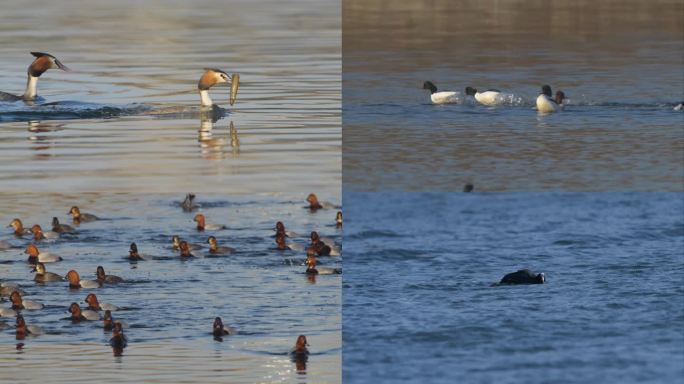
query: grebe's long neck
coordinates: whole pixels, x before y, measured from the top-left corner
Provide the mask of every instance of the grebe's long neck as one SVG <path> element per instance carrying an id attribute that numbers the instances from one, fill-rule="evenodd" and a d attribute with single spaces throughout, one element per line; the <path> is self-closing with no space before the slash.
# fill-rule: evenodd
<path id="1" fill-rule="evenodd" d="M 201 100 L 201 105 L 204 107 L 210 107 L 214 104 L 213 103 L 210 97 L 209 98 L 208 90 L 201 90 L 200 88 L 199 92 Z"/>
<path id="2" fill-rule="evenodd" d="M 37 83 L 39 78 L 31 75 L 29 73 L 28 77 L 27 84 L 25 92 L 22 96 L 24 100 L 32 100 L 36 97 L 37 93 Z"/>

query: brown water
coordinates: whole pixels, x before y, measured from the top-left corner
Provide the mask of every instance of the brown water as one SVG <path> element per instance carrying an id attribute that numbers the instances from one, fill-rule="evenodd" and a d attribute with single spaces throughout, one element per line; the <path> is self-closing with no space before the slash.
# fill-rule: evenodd
<path id="1" fill-rule="evenodd" d="M 14 216 L 47 227 L 53 215 L 68 223 L 65 212 L 74 204 L 109 220 L 81 226 L 77 237 L 45 243 L 44 249 L 65 256 L 65 261 L 47 268 L 61 274 L 72 268 L 89 278 L 97 265 L 132 281 L 124 286 L 98 289 L 100 300 L 128 308 L 116 316 L 128 323 L 129 345 L 122 358 L 114 358 L 99 324 L 75 325 L 58 320 L 66 315 L 64 305 L 84 299 L 83 292 L 70 292 L 63 286 L 36 287 L 23 259 L 26 240 L 14 239 L 7 227 L 0 236 L 17 248 L 0 252 L 0 280 L 20 283 L 46 309 L 24 315 L 29 323 L 41 325 L 49 334 L 26 339 L 21 350 L 16 349 L 13 328 L 0 331 L 0 381 L 16 382 L 49 379 L 54 382 L 340 382 L 341 347 L 340 276 L 320 276 L 314 284 L 302 273 L 303 254 L 273 250 L 272 226 L 281 219 L 289 228 L 306 236 L 312 229 L 340 241 L 341 232 L 334 226 L 334 211 L 309 212 L 301 207 L 308 192 L 316 192 L 321 199 L 341 204 L 340 9 L 336 1 L 249 2 L 197 1 L 94 1 L 62 2 L 6 1 L 0 12 L 0 91 L 23 93 L 30 51 L 46 51 L 56 56 L 74 72 L 49 71 L 41 77 L 37 90 L 46 102 L 58 102 L 57 107 L 26 106 L 21 103 L 0 106 L 0 222 L 7 225 Z M 183 264 L 168 247 L 169 235 L 177 233 L 195 243 L 205 243 L 207 235 L 193 231 L 192 215 L 184 213 L 175 205 L 188 192 L 196 192 L 209 221 L 227 224 L 231 229 L 217 234 L 220 243 L 237 248 L 239 252 L 227 259 L 200 258 Z M 224 117 L 213 122 L 199 116 L 196 85 L 204 67 L 214 67 L 242 75 L 237 103 L 229 108 L 227 88 L 211 89 L 212 100 L 228 110 Z M 305 371 L 299 371 L 287 354 L 299 333 L 308 335 L 311 354 Z M 216 314 L 238 329 L 238 335 L 221 343 L 213 341 L 207 329 Z M 132 265 L 122 258 L 132 240 L 153 259 Z M 319 260 L 324 265 L 339 266 L 340 260 Z M 305 245 L 305 237 L 291 240 Z"/>
<path id="2" fill-rule="evenodd" d="M 460 191 L 465 183 L 474 183 L 476 191 L 529 191 L 682 190 L 684 139 L 684 113 L 672 109 L 684 99 L 684 4 L 680 1 L 575 1 L 571 2 L 427 1 L 344 1 L 343 54 L 344 186 L 356 190 Z M 482 89 L 497 88 L 510 96 L 506 104 L 495 108 L 466 104 L 432 105 L 422 82 L 432 80 L 439 89 L 463 92 L 466 85 Z M 563 113 L 538 115 L 533 105 L 543 83 L 564 91 L 570 102 Z"/>

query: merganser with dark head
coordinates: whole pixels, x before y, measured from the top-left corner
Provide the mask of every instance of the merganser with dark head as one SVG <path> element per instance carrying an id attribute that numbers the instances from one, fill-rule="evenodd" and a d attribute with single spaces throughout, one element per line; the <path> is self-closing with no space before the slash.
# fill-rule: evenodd
<path id="1" fill-rule="evenodd" d="M 200 96 L 202 108 L 213 108 L 215 105 L 209 96 L 208 92 L 210 88 L 217 84 L 226 83 L 231 86 L 230 103 L 231 107 L 233 105 L 236 99 L 239 82 L 239 75 L 237 74 L 229 75 L 224 71 L 214 68 L 205 68 L 205 72 L 201 77 L 198 83 L 198 91 Z"/>
<path id="2" fill-rule="evenodd" d="M 489 106 L 494 106 L 500 104 L 501 100 L 500 97 L 501 91 L 494 89 L 490 89 L 483 92 L 478 92 L 476 88 L 470 87 L 466 87 L 465 91 L 466 95 L 472 97 L 481 104 Z"/>
<path id="3" fill-rule="evenodd" d="M 70 69 L 63 64 L 55 57 L 47 53 L 37 52 L 30 52 L 36 59 L 32 62 L 28 68 L 28 77 L 26 89 L 23 95 L 18 96 L 10 93 L 0 92 L 0 101 L 13 102 L 21 100 L 26 101 L 32 101 L 36 99 L 37 95 L 37 83 L 40 76 L 49 69 L 60 69 L 69 73 Z"/>
<path id="4" fill-rule="evenodd" d="M 565 98 L 563 91 L 558 91 L 555 98 L 554 98 L 551 87 L 548 85 L 543 85 L 542 88 L 542 93 L 537 97 L 536 102 L 536 106 L 538 111 L 542 113 L 551 113 L 556 112 L 561 110 L 563 106 L 562 103 Z"/>
<path id="5" fill-rule="evenodd" d="M 458 93 L 453 91 L 438 91 L 437 87 L 430 81 L 424 81 L 423 89 L 429 90 L 431 93 L 431 100 L 433 104 L 437 104 L 458 103 Z"/>

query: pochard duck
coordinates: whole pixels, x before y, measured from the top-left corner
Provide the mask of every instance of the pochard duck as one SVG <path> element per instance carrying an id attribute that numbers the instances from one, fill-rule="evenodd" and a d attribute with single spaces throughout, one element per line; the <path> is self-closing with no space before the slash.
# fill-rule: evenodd
<path id="1" fill-rule="evenodd" d="M 342 273 L 342 269 L 338 268 L 324 267 L 317 267 L 317 261 L 314 252 L 307 252 L 307 256 L 306 263 L 307 268 L 305 274 L 325 275 L 340 274 Z"/>
<path id="2" fill-rule="evenodd" d="M 3 282 L 4 283 L 0 283 L 0 298 L 3 297 L 10 297 L 13 292 L 15 291 L 19 291 L 23 296 L 27 293 L 23 290 L 16 284 L 15 283 Z"/>
<path id="3" fill-rule="evenodd" d="M 438 91 L 437 87 L 430 81 L 425 81 L 422 88 L 428 90 L 432 93 L 430 97 L 433 104 L 439 104 L 458 103 L 459 101 L 458 92 L 450 91 Z"/>
<path id="4" fill-rule="evenodd" d="M 172 238 L 172 247 L 175 251 L 180 249 L 180 242 L 184 240 L 177 235 L 173 235 Z M 202 249 L 202 245 L 187 242 L 188 246 L 190 250 L 197 250 Z"/>
<path id="5" fill-rule="evenodd" d="M 43 304 L 31 300 L 27 300 L 23 299 L 21 294 L 16 290 L 11 294 L 10 299 L 12 303 L 12 309 L 16 310 L 20 310 L 24 309 L 29 310 L 36 310 L 41 309 L 45 306 Z"/>
<path id="6" fill-rule="evenodd" d="M 551 113 L 559 111 L 562 109 L 562 102 L 565 97 L 564 93 L 561 91 L 557 92 L 555 100 L 554 99 L 550 85 L 543 85 L 541 94 L 537 97 L 536 102 L 536 106 L 538 111 L 542 113 Z"/>
<path id="7" fill-rule="evenodd" d="M 223 83 L 227 83 L 231 87 L 230 98 L 229 102 L 231 106 L 235 103 L 239 84 L 239 74 L 228 75 L 225 71 L 214 68 L 206 68 L 198 83 L 198 90 L 200 97 L 202 108 L 213 108 L 215 105 L 209 96 L 208 90 L 215 85 Z"/>
<path id="8" fill-rule="evenodd" d="M 341 228 L 343 225 L 343 215 L 341 211 L 338 211 L 336 215 L 336 220 L 335 218 L 337 228 Z"/>
<path id="9" fill-rule="evenodd" d="M 84 280 L 80 279 L 78 272 L 74 270 L 71 270 L 67 273 L 66 278 L 69 283 L 69 287 L 73 289 L 82 288 L 97 288 L 101 287 L 100 281 L 94 280 Z"/>
<path id="10" fill-rule="evenodd" d="M 57 233 L 71 233 L 75 232 L 74 228 L 68 225 L 60 223 L 58 218 L 57 217 L 53 217 L 52 222 L 52 231 L 56 232 Z"/>
<path id="11" fill-rule="evenodd" d="M 88 305 L 88 309 L 94 311 L 98 311 L 102 310 L 107 311 L 116 311 L 120 309 L 116 305 L 105 303 L 100 303 L 96 295 L 90 292 L 85 299 L 85 301 Z"/>
<path id="12" fill-rule="evenodd" d="M 299 237 L 300 235 L 294 232 L 286 230 L 284 224 L 280 221 L 278 221 L 275 226 L 276 236 L 279 234 L 282 234 L 286 237 Z"/>
<path id="13" fill-rule="evenodd" d="M 196 195 L 192 193 L 188 193 L 185 198 L 181 204 L 181 206 L 184 212 L 190 212 L 199 207 L 198 206 L 198 205 L 194 203 L 195 196 Z"/>
<path id="14" fill-rule="evenodd" d="M 305 335 L 299 335 L 296 341 L 295 345 L 291 350 L 290 354 L 294 356 L 294 357 L 303 358 L 307 357 L 309 354 L 309 350 L 308 352 L 307 346 L 309 346 Z"/>
<path id="15" fill-rule="evenodd" d="M 18 237 L 22 237 L 26 235 L 33 235 L 32 231 L 28 228 L 24 228 L 21 220 L 17 218 L 14 218 L 7 227 L 12 227 L 14 231 L 14 235 Z"/>
<path id="16" fill-rule="evenodd" d="M 519 284 L 541 284 L 545 283 L 545 277 L 544 273 L 535 273 L 527 269 L 522 269 L 515 272 L 507 274 L 503 277 L 499 283 L 500 285 Z"/>
<path id="17" fill-rule="evenodd" d="M 40 252 L 38 248 L 37 248 L 35 244 L 29 244 L 24 252 L 29 255 L 28 262 L 32 264 L 37 264 L 38 262 L 45 263 L 58 262 L 62 260 L 62 257 L 58 256 L 58 255 L 47 252 Z"/>
<path id="18" fill-rule="evenodd" d="M 106 274 L 104 268 L 101 266 L 97 266 L 96 271 L 97 281 L 101 284 L 105 283 L 114 284 L 123 282 L 125 280 L 122 278 L 114 275 L 110 275 Z"/>
<path id="19" fill-rule="evenodd" d="M 64 277 L 58 274 L 52 272 L 48 272 L 44 264 L 40 262 L 38 262 L 33 270 L 35 273 L 34 281 L 43 283 L 46 282 L 63 281 Z"/>
<path id="20" fill-rule="evenodd" d="M 38 326 L 34 325 L 27 325 L 22 315 L 17 315 L 16 322 L 16 335 L 22 338 L 27 335 L 31 335 L 35 336 L 42 335 L 44 332 L 42 328 Z"/>
<path id="21" fill-rule="evenodd" d="M 34 241 L 38 241 L 46 239 L 56 239 L 60 237 L 59 233 L 54 231 L 51 231 L 43 232 L 41 225 L 36 224 L 31 227 L 31 231 L 33 234 L 33 239 Z"/>
<path id="22" fill-rule="evenodd" d="M 12 102 L 21 100 L 26 101 L 34 101 L 37 97 L 37 85 L 39 77 L 49 69 L 60 69 L 67 72 L 71 70 L 63 64 L 54 56 L 47 53 L 39 52 L 30 52 L 35 58 L 33 62 L 29 66 L 27 72 L 28 76 L 26 88 L 24 94 L 19 96 L 4 92 L 0 92 L 0 101 Z"/>
<path id="23" fill-rule="evenodd" d="M 209 251 L 207 251 L 211 254 L 227 254 L 235 252 L 235 249 L 230 247 L 224 246 L 218 246 L 217 239 L 213 236 L 209 236 L 207 241 L 209 244 Z"/>
<path id="24" fill-rule="evenodd" d="M 112 348 L 114 356 L 121 356 L 125 347 L 127 346 L 127 339 L 123 332 L 123 327 L 122 322 L 116 321 L 112 330 L 113 334 L 112 338 L 110 340 L 110 345 Z"/>
<path id="25" fill-rule="evenodd" d="M 138 253 L 138 249 L 136 244 L 137 243 L 133 242 L 130 245 L 128 259 L 133 260 L 144 260 L 144 258 Z"/>
<path id="26" fill-rule="evenodd" d="M 72 206 L 70 210 L 67 214 L 70 214 L 74 223 L 79 224 L 82 222 L 90 222 L 95 221 L 100 219 L 96 216 L 92 214 L 86 213 L 82 213 L 79 208 L 78 206 Z"/>
<path id="27" fill-rule="evenodd" d="M 473 98 L 481 104 L 489 106 L 493 106 L 497 105 L 501 103 L 501 91 L 494 89 L 490 89 L 483 92 L 480 92 L 476 89 L 472 87 L 468 86 L 465 90 L 466 95 Z"/>
<path id="28" fill-rule="evenodd" d="M 229 327 L 224 326 L 221 317 L 216 317 L 213 323 L 212 328 L 212 333 L 215 339 L 222 340 L 222 336 L 230 336 L 236 334 L 235 328 Z"/>
<path id="29" fill-rule="evenodd" d="M 15 317 L 17 316 L 17 312 L 14 309 L 10 308 L 0 307 L 0 317 Z"/>
<path id="30" fill-rule="evenodd" d="M 69 311 L 71 315 L 68 319 L 73 322 L 88 321 L 95 321 L 100 320 L 100 316 L 98 312 L 89 309 L 83 310 L 81 308 L 76 302 L 70 303 Z"/>
<path id="31" fill-rule="evenodd" d="M 323 201 L 319 201 L 319 200 L 315 193 L 311 193 L 307 196 L 306 200 L 309 204 L 306 208 L 310 209 L 311 211 L 315 211 L 319 209 L 330 209 L 335 208 L 337 207 L 333 204 L 328 202 Z"/>
<path id="32" fill-rule="evenodd" d="M 197 227 L 196 227 L 198 231 L 211 230 L 221 230 L 226 229 L 228 228 L 224 225 L 218 224 L 207 224 L 205 218 L 206 217 L 202 214 L 196 214 L 194 218 L 193 217 L 193 221 L 197 222 Z"/>
<path id="33" fill-rule="evenodd" d="M 277 235 L 276 234 L 275 242 L 276 240 L 277 249 L 279 250 L 283 250 L 304 251 L 305 247 L 300 244 L 294 243 L 289 243 L 291 244 L 286 243 L 286 241 L 285 236 L 281 233 Z"/>
<path id="34" fill-rule="evenodd" d="M 310 248 L 314 250 L 318 256 L 340 256 L 340 251 L 332 239 L 320 237 L 316 231 L 312 231 L 310 236 L 311 242 Z"/>
<path id="35" fill-rule="evenodd" d="M 103 317 L 103 329 L 106 331 L 111 331 L 114 327 L 114 320 L 113 318 L 110 310 L 105 310 Z"/>
<path id="36" fill-rule="evenodd" d="M 180 253 L 180 257 L 182 258 L 195 257 L 195 256 L 190 250 L 188 243 L 185 241 L 181 241 L 179 247 Z"/>

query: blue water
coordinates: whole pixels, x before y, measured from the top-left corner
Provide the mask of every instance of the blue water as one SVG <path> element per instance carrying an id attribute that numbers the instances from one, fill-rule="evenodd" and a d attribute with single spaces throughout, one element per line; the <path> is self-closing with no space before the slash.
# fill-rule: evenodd
<path id="1" fill-rule="evenodd" d="M 438 382 L 498 383 L 679 382 L 684 375 L 684 195 L 677 193 L 416 193 L 397 192 L 357 193 L 345 191 L 345 271 L 343 287 L 343 379 L 345 383 Z M 507 273 L 523 268 L 546 273 L 547 285 L 490 287 Z"/>

